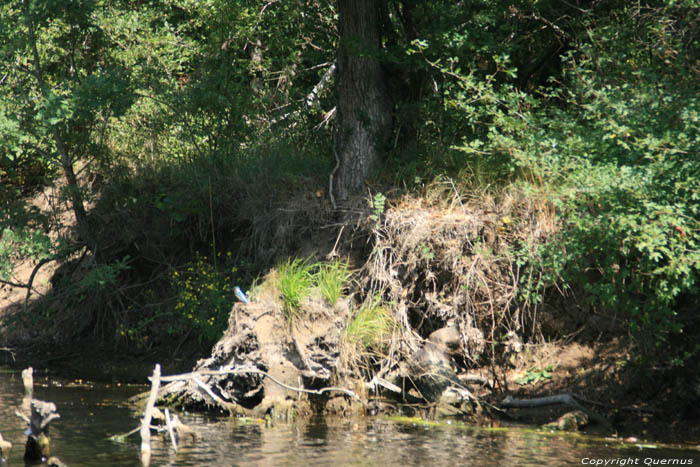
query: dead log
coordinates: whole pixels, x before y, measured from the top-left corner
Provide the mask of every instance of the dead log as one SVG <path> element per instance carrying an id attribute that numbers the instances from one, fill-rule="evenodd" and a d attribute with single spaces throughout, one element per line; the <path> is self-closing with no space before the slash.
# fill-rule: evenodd
<path id="1" fill-rule="evenodd" d="M 551 405 L 566 405 L 579 410 L 584 408 L 574 399 L 574 397 L 569 393 L 555 395 L 542 397 L 531 399 L 516 399 L 509 395 L 506 396 L 501 403 L 501 406 L 505 408 L 533 408 Z"/>
<path id="2" fill-rule="evenodd" d="M 501 407 L 508 408 L 534 408 L 552 405 L 565 405 L 577 411 L 583 412 L 589 418 L 597 422 L 608 429 L 612 430 L 613 428 L 609 421 L 597 413 L 586 408 L 577 401 L 573 394 L 568 393 L 554 395 L 531 399 L 516 399 L 509 395 L 506 396 L 501 403 Z"/>

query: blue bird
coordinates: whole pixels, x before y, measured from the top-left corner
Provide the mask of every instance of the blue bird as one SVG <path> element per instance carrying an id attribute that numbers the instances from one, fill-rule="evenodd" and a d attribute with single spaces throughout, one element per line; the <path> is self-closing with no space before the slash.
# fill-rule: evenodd
<path id="1" fill-rule="evenodd" d="M 234 292 L 237 299 L 245 304 L 246 304 L 250 303 L 246 295 L 241 289 L 241 288 L 237 286 L 235 287 L 234 288 Z"/>

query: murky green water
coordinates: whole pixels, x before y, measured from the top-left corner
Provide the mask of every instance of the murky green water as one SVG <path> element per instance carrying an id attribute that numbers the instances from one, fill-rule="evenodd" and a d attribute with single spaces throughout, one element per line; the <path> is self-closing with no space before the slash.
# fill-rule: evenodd
<path id="1" fill-rule="evenodd" d="M 555 435 L 523 429 L 493 430 L 453 426 L 438 427 L 379 419 L 337 420 L 315 420 L 292 424 L 278 423 L 268 426 L 255 423 L 242 423 L 227 419 L 219 420 L 192 414 L 182 414 L 180 418 L 199 434 L 198 442 L 181 447 L 176 454 L 167 442 L 154 441 L 152 466 L 316 465 L 422 466 L 427 465 L 522 466 L 535 465 L 700 465 L 700 451 L 693 449 L 656 449 L 633 446 L 577 435 Z M 70 387 L 69 382 L 35 375 L 35 398 L 56 402 L 61 417 L 51 427 L 52 453 L 70 466 L 140 466 L 138 433 L 121 444 L 107 440 L 110 435 L 126 432 L 138 426 L 138 416 L 130 411 L 125 402 L 128 397 L 147 388 L 118 386 L 96 383 L 88 387 Z M 22 404 L 22 383 L 19 373 L 0 373 L 0 433 L 14 445 L 8 465 L 23 466 L 24 424 L 13 412 Z"/>

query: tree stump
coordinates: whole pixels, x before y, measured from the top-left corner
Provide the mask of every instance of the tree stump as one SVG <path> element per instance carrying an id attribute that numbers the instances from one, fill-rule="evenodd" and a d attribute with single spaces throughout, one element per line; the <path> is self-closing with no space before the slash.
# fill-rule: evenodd
<path id="1" fill-rule="evenodd" d="M 51 422 L 60 417 L 54 403 L 37 400 L 31 400 L 31 415 L 29 417 L 16 411 L 17 415 L 28 423 L 28 437 L 25 449 L 24 459 L 28 462 L 43 461 L 50 457 L 50 449 L 49 426 Z"/>

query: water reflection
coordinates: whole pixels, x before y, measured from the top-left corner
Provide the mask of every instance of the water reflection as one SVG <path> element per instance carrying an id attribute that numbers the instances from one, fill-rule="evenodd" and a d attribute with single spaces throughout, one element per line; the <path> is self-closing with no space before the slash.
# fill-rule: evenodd
<path id="1" fill-rule="evenodd" d="M 596 459 L 609 460 L 608 465 L 624 465 L 623 459 L 632 458 L 626 465 L 649 465 L 664 459 L 700 463 L 700 452 L 693 450 L 622 448 L 620 443 L 595 439 L 579 435 L 556 435 L 521 429 L 491 431 L 482 428 L 450 426 L 435 427 L 377 419 L 334 420 L 314 419 L 291 424 L 277 423 L 270 425 L 184 414 L 180 418 L 198 432 L 198 440 L 174 452 L 168 440 L 154 440 L 152 466 L 314 465 L 401 466 L 426 465 L 492 465 L 496 466 L 559 465 L 595 465 Z M 70 466 L 138 466 L 138 434 L 122 444 L 106 440 L 109 435 L 127 432 L 139 424 L 138 414 L 132 413 L 124 403 L 129 396 L 146 388 L 95 384 L 90 387 L 68 387 L 66 383 L 36 375 L 35 398 L 56 402 L 61 417 L 51 427 L 53 453 Z M 10 466 L 22 465 L 24 437 L 22 422 L 13 412 L 22 401 L 22 382 L 19 374 L 0 374 L 0 433 L 14 444 Z"/>

